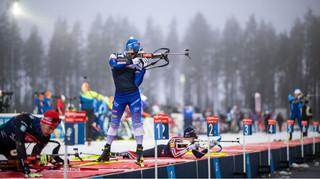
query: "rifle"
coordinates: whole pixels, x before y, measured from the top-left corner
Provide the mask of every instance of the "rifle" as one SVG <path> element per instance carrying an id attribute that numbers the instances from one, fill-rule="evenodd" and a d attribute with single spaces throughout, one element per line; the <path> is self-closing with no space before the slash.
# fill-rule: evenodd
<path id="1" fill-rule="evenodd" d="M 137 53 L 135 57 L 147 58 L 150 60 L 154 60 L 147 65 L 143 67 L 144 70 L 148 70 L 156 68 L 160 68 L 168 65 L 169 64 L 169 60 L 168 56 L 171 55 L 182 55 L 186 56 L 191 60 L 192 60 L 190 56 L 189 55 L 189 49 L 184 49 L 184 53 L 170 53 L 170 49 L 168 48 L 160 48 L 151 53 L 144 53 L 143 49 L 140 49 Z M 116 54 L 117 60 L 120 61 L 125 61 L 132 60 L 132 57 L 130 56 L 124 56 L 117 53 Z M 131 54 L 135 52 L 133 50 L 129 50 L 124 52 L 127 54 Z M 164 61 L 164 64 L 163 64 L 155 66 L 160 61 Z M 155 67 L 150 67 L 153 66 Z"/>
<path id="2" fill-rule="evenodd" d="M 67 156 L 76 156 L 74 157 L 81 159 L 79 160 L 83 161 L 81 157 L 80 158 L 80 154 L 82 154 L 82 152 L 80 152 L 79 153 L 78 148 L 74 148 L 72 149 L 76 152 L 74 153 L 68 153 Z M 27 161 L 32 161 L 39 160 L 41 157 L 41 155 L 28 155 L 27 157 Z M 49 156 L 54 159 L 55 159 L 55 157 L 65 156 L 63 155 L 65 154 L 56 154 L 57 150 L 59 150 L 60 146 L 59 146 L 54 149 L 54 150 L 57 149 L 55 153 L 54 151 L 54 154 L 47 154 L 47 156 Z M 16 149 L 10 151 L 11 156 L 16 157 L 18 154 Z"/>
<path id="3" fill-rule="evenodd" d="M 223 142 L 228 143 L 239 143 L 241 146 L 240 142 L 240 138 L 236 138 L 236 140 L 221 140 L 221 135 L 220 138 L 215 141 L 219 143 L 218 144 L 222 142 L 223 144 Z M 195 139 L 195 143 L 196 142 L 200 143 L 198 144 L 202 143 L 206 143 L 209 141 L 207 140 Z"/>
<path id="4" fill-rule="evenodd" d="M 221 140 L 222 137 L 220 135 L 220 138 L 216 140 L 212 139 L 215 141 L 216 145 L 217 146 L 221 149 L 215 152 L 217 152 L 217 153 L 221 151 L 222 150 L 222 146 L 220 144 L 221 142 L 232 143 L 239 143 L 241 146 L 242 144 L 241 145 L 240 140 L 238 137 L 236 140 Z M 207 148 L 208 140 L 195 139 L 195 143 L 204 148 Z"/>

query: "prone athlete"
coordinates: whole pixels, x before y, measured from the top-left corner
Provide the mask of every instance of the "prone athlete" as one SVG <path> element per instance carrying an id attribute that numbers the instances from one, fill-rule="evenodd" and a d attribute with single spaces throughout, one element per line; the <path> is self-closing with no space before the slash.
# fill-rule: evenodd
<path id="1" fill-rule="evenodd" d="M 16 159 L 21 166 L 22 170 L 26 177 L 41 177 L 43 174 L 33 173 L 31 172 L 28 164 L 25 143 L 37 143 L 34 147 L 32 151 L 31 155 L 39 155 L 43 149 L 48 143 L 50 140 L 50 136 L 53 132 L 59 125 L 61 121 L 57 112 L 50 110 L 43 114 L 45 115 L 41 118 L 37 117 L 29 113 L 22 113 L 18 115 L 13 117 L 7 122 L 1 125 L 0 126 L 0 154 L 4 155 L 8 160 Z M 51 160 L 49 155 L 42 154 L 40 161 L 41 164 L 45 165 Z M 17 156 L 12 156 L 10 152 L 15 150 L 17 151 Z"/>
<path id="2" fill-rule="evenodd" d="M 157 148 L 157 153 L 158 157 L 169 157 L 176 158 L 181 157 L 191 150 L 193 154 L 196 158 L 201 158 L 209 151 L 206 149 L 201 150 L 198 143 L 194 140 L 198 138 L 198 137 L 197 133 L 195 129 L 191 127 L 189 127 L 184 130 L 184 136 L 182 137 L 173 137 L 169 140 L 167 144 L 158 145 Z M 125 158 L 135 159 L 136 157 L 136 152 L 132 151 L 125 151 L 117 153 L 111 152 L 112 157 L 113 156 L 119 156 Z M 147 150 L 143 151 L 143 156 L 146 157 L 154 157 L 155 149 L 156 148 L 152 148 Z M 218 142 L 214 140 L 210 140 L 210 148 L 211 148 L 218 144 Z"/>

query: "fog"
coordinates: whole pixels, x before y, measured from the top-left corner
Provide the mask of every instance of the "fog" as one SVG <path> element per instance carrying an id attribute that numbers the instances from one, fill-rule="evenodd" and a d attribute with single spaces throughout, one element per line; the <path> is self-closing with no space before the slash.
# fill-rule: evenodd
<path id="1" fill-rule="evenodd" d="M 106 62 L 111 53 L 122 51 L 129 36 L 134 36 L 139 40 L 146 51 L 152 51 L 162 47 L 168 47 L 174 52 L 182 52 L 184 48 L 190 48 L 191 61 L 173 56 L 168 67 L 148 71 L 142 85 L 150 101 L 150 105 L 159 103 L 169 111 L 178 111 L 182 104 L 194 105 L 201 113 L 208 107 L 215 113 L 219 111 L 227 112 L 230 107 L 236 105 L 243 109 L 253 109 L 253 95 L 257 92 L 262 94 L 262 108 L 273 112 L 278 108 L 288 109 L 287 97 L 296 88 L 301 88 L 304 93 L 318 95 L 320 91 L 319 73 L 320 69 L 319 58 L 320 40 L 319 36 L 320 0 L 268 0 L 263 1 L 251 0 L 226 0 L 220 1 L 206 0 L 165 0 L 161 1 L 145 0 L 137 1 L 119 0 L 115 1 L 97 0 L 92 1 L 78 0 L 20 0 L 20 13 L 13 16 L 7 7 L 9 0 L 0 0 L 0 30 L 0 45 L 1 72 L 1 90 L 14 92 L 9 111 L 31 111 L 34 106 L 35 93 L 50 90 L 54 96 L 65 95 L 77 106 L 77 96 L 80 91 L 80 85 L 86 76 L 92 90 L 107 96 L 113 95 L 114 89 L 110 68 Z M 314 97 L 311 102 L 315 115 L 319 116 L 319 97 Z M 180 81 L 182 76 L 186 78 L 185 82 Z"/>
<path id="2" fill-rule="evenodd" d="M 135 24 L 141 33 L 145 33 L 147 18 L 152 18 L 155 25 L 161 29 L 166 34 L 170 28 L 170 23 L 172 19 L 176 19 L 178 23 L 178 31 L 181 38 L 188 25 L 197 12 L 201 12 L 213 28 L 223 29 L 227 19 L 233 17 L 237 19 L 243 28 L 251 15 L 254 15 L 258 21 L 263 20 L 268 23 L 272 23 L 277 32 L 282 32 L 287 31 L 293 26 L 294 20 L 298 17 L 302 18 L 310 7 L 316 16 L 320 14 L 320 2 L 317 0 L 253 0 L 189 0 L 164 0 L 160 1 L 148 0 L 140 0 L 136 1 L 126 0 L 95 0 L 93 1 L 83 0 L 20 0 L 21 12 L 17 18 L 16 16 L 23 37 L 27 38 L 30 34 L 32 26 L 35 25 L 39 28 L 39 32 L 47 45 L 52 36 L 54 23 L 59 17 L 67 20 L 70 25 L 76 22 L 80 22 L 86 35 L 93 21 L 99 13 L 104 20 L 111 15 L 115 18 L 122 18 L 126 17 L 130 23 Z M 1 0 L 2 11 L 5 9 L 7 0 Z"/>

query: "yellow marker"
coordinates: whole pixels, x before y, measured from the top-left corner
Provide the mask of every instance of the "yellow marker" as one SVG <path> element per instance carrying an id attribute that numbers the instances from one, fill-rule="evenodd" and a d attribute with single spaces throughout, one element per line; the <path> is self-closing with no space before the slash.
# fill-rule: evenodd
<path id="1" fill-rule="evenodd" d="M 92 165 L 103 164 L 115 163 L 124 162 L 122 161 L 107 161 L 103 162 L 92 162 L 84 164 L 76 165 L 71 166 L 73 167 L 88 166 Z"/>
<path id="2" fill-rule="evenodd" d="M 210 156 L 228 156 L 228 154 L 226 153 L 210 153 Z M 184 155 L 193 155 L 193 153 L 192 152 L 188 152 Z M 206 155 L 208 155 L 207 153 Z"/>

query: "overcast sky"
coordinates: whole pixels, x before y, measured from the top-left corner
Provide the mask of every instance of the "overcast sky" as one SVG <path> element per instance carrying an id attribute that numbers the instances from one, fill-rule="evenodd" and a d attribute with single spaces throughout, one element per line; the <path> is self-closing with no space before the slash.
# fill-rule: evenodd
<path id="1" fill-rule="evenodd" d="M 20 4 L 23 12 L 17 17 L 22 36 L 26 39 L 30 34 L 30 30 L 33 25 L 37 25 L 41 35 L 46 45 L 51 38 L 53 31 L 53 26 L 59 16 L 66 19 L 70 27 L 78 20 L 81 24 L 85 36 L 98 13 L 104 20 L 111 15 L 116 19 L 127 17 L 130 22 L 134 24 L 143 33 L 145 29 L 146 18 L 150 17 L 153 19 L 154 25 L 159 26 L 165 34 L 173 18 L 178 21 L 178 31 L 182 36 L 190 22 L 197 12 L 201 12 L 213 29 L 223 30 L 227 18 L 234 17 L 239 21 L 243 29 L 251 14 L 254 14 L 259 23 L 262 19 L 268 23 L 272 23 L 277 32 L 289 31 L 297 17 L 303 18 L 309 7 L 312 9 L 314 14 L 320 16 L 320 0 L 134 0 L 40 0 L 20 0 Z M 6 3 L 10 0 L 0 0 L 1 11 L 5 9 Z"/>

